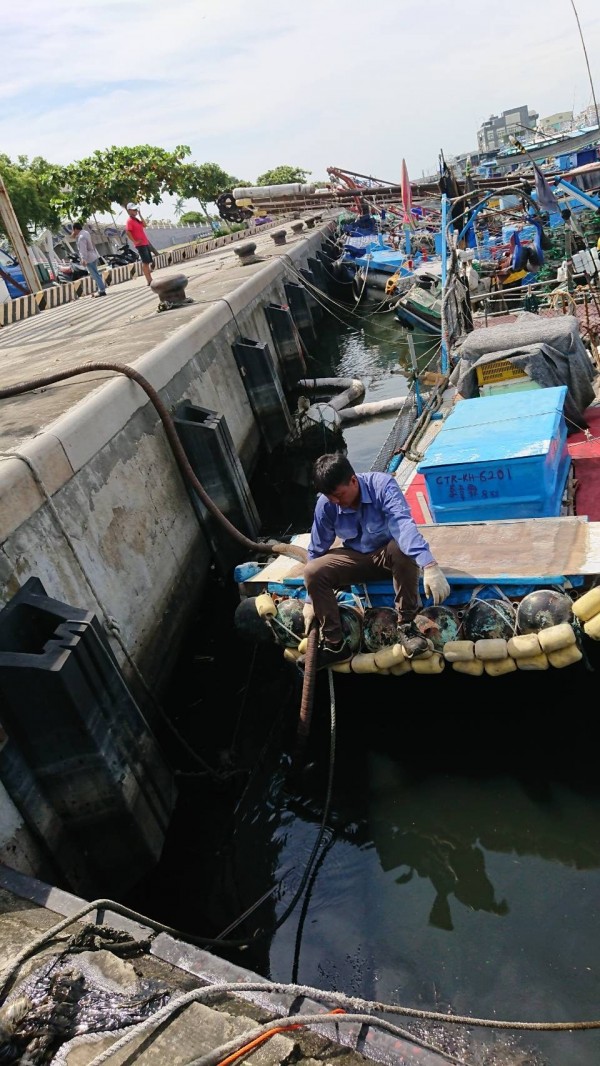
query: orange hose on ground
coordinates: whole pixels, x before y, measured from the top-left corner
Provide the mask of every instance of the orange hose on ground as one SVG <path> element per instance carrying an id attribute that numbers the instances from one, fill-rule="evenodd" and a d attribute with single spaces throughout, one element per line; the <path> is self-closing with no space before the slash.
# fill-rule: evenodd
<path id="1" fill-rule="evenodd" d="M 296 1030 L 304 1027 L 302 1023 L 294 1023 L 283 1026 L 277 1026 L 268 1032 L 261 1035 L 248 1043 L 218 1063 L 217 1066 L 229 1066 L 242 1056 L 254 1050 L 273 1036 L 287 1031 Z M 336 1008 L 326 1014 L 342 1014 L 346 1012 L 341 1008 Z"/>

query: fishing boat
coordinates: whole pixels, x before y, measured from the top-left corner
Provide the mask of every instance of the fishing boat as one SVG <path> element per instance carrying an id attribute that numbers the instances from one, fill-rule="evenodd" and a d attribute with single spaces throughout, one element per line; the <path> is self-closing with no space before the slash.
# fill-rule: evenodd
<path id="1" fill-rule="evenodd" d="M 397 415 L 404 432 L 395 425 L 373 468 L 389 472 L 403 491 L 415 520 L 450 584 L 451 594 L 441 606 L 428 603 L 421 588 L 422 606 L 415 622 L 430 644 L 427 655 L 409 660 L 397 642 L 392 580 L 338 590 L 344 629 L 354 653 L 351 661 L 330 668 L 338 673 L 400 676 L 454 674 L 479 677 L 522 676 L 537 671 L 587 668 L 600 651 L 600 321 L 582 337 L 578 315 L 556 313 L 550 318 L 527 311 L 473 331 L 465 320 L 459 294 L 463 288 L 457 248 L 453 244 L 441 302 L 441 340 L 438 372 L 415 384 L 410 419 L 406 407 Z M 276 641 L 290 663 L 306 654 L 302 608 L 306 596 L 302 562 L 281 556 L 266 562 L 244 562 L 234 571 L 241 598 L 235 621 L 243 634 Z M 298 548 L 307 548 L 310 534 L 306 531 L 291 538 Z"/>
<path id="2" fill-rule="evenodd" d="M 411 280 L 411 284 L 394 302 L 394 313 L 397 320 L 404 326 L 410 329 L 417 328 L 427 333 L 437 336 L 441 336 L 441 321 L 443 286 L 440 275 L 428 270 L 424 270 Z"/>
<path id="3" fill-rule="evenodd" d="M 335 269 L 345 280 L 352 282 L 352 293 L 356 304 L 371 301 L 383 305 L 407 290 L 420 272 L 440 263 L 441 238 L 440 233 L 441 212 L 439 203 L 429 197 L 414 202 L 405 160 L 402 160 L 401 203 L 382 203 L 377 201 L 377 187 L 363 188 L 356 204 L 356 213 L 347 210 L 339 217 L 336 238 L 340 253 Z"/>

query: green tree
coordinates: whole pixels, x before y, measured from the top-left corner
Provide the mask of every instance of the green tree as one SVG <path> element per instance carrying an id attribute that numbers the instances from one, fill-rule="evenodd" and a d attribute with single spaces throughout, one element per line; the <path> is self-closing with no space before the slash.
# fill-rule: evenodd
<path id="1" fill-rule="evenodd" d="M 182 170 L 180 194 L 187 199 L 194 198 L 198 200 L 205 214 L 208 214 L 208 203 L 214 203 L 219 195 L 237 184 L 238 179 L 228 174 L 216 163 L 207 162 L 202 164 L 186 164 Z"/>
<path id="2" fill-rule="evenodd" d="M 256 186 L 263 186 L 283 184 L 299 183 L 304 184 L 308 176 L 311 172 L 299 167 L 287 165 L 281 165 L 260 175 L 256 180 Z"/>
<path id="3" fill-rule="evenodd" d="M 196 211 L 190 211 L 181 215 L 178 222 L 183 225 L 210 225 L 210 219 L 205 215 Z"/>
<path id="4" fill-rule="evenodd" d="M 61 168 L 54 166 L 41 157 L 36 157 L 30 162 L 26 156 L 19 156 L 15 163 L 6 154 L 0 154 L 0 173 L 5 185 L 20 226 L 26 240 L 31 240 L 38 231 L 46 228 L 55 229 L 60 223 L 60 215 L 52 200 L 60 188 Z M 0 217 L 0 234 L 5 233 Z"/>
<path id="5" fill-rule="evenodd" d="M 96 150 L 92 155 L 65 167 L 62 172 L 62 190 L 55 200 L 55 207 L 69 217 L 88 217 L 95 212 L 110 212 L 113 205 L 125 206 L 129 201 L 159 204 L 165 194 L 186 196 L 184 186 L 189 165 L 183 162 L 191 151 L 188 146 L 179 145 L 172 152 L 149 144 L 130 147 L 112 147 L 103 151 Z"/>

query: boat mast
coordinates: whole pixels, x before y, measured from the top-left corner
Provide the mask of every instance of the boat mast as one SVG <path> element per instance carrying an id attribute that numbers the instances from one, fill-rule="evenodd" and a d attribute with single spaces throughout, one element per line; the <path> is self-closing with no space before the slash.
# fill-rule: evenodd
<path id="1" fill-rule="evenodd" d="M 441 335 L 441 371 L 444 375 L 448 372 L 449 362 L 449 356 L 447 340 L 447 332 L 445 323 L 444 306 L 444 291 L 446 283 L 447 271 L 447 229 L 448 207 L 448 198 L 445 192 L 442 194 L 441 215 L 441 274 L 442 296 Z"/>

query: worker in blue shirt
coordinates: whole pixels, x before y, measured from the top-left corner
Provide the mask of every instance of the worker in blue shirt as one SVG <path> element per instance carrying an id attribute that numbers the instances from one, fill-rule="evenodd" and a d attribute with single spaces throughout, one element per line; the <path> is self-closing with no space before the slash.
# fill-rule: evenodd
<path id="1" fill-rule="evenodd" d="M 398 619 L 397 639 L 409 659 L 430 653 L 430 646 L 415 624 L 414 619 L 421 605 L 419 594 L 419 574 L 422 567 L 424 589 L 435 605 L 443 602 L 450 593 L 450 587 L 412 516 L 407 501 L 392 475 L 381 472 L 356 473 L 345 454 L 338 452 L 323 455 L 315 461 L 313 472 L 314 487 L 318 493 L 308 550 L 308 559 L 303 575 L 309 598 L 304 608 L 305 627 L 307 632 L 315 616 L 321 627 L 321 640 L 317 661 L 317 669 L 349 661 L 353 654 L 342 632 L 336 589 L 353 584 L 382 580 L 383 573 L 391 571 Z M 333 548 L 336 537 L 342 543 Z"/>

